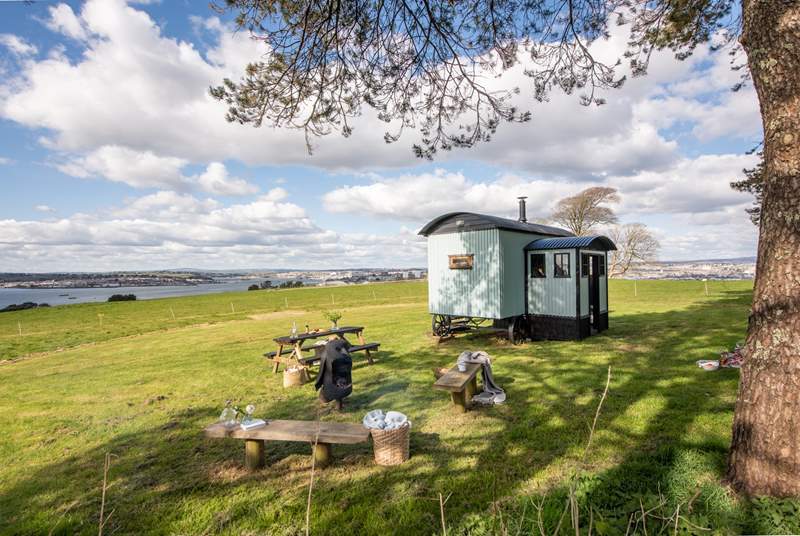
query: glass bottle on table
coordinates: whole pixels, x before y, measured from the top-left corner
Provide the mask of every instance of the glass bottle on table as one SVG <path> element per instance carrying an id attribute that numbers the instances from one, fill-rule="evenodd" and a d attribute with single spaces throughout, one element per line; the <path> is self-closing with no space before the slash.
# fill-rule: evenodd
<path id="1" fill-rule="evenodd" d="M 230 428 L 237 424 L 237 411 L 231 406 L 231 402 L 229 399 L 226 403 L 225 407 L 219 417 L 219 421 L 227 427 Z"/>
<path id="2" fill-rule="evenodd" d="M 248 425 L 252 423 L 254 419 L 252 415 L 255 409 L 254 405 L 250 404 L 245 407 L 245 413 L 241 420 L 241 425 Z"/>

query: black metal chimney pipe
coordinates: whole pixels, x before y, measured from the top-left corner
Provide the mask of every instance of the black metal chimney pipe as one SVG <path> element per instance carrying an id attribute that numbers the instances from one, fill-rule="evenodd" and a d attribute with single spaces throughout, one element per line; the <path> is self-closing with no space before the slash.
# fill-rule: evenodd
<path id="1" fill-rule="evenodd" d="M 525 196 L 518 197 L 519 203 L 519 216 L 518 221 L 523 222 L 527 222 L 526 213 L 526 205 Z"/>

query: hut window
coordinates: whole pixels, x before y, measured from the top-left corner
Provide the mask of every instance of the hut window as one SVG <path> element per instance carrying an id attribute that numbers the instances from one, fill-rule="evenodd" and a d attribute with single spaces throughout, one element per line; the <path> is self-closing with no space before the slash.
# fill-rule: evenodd
<path id="1" fill-rule="evenodd" d="M 581 254 L 581 277 L 588 277 L 590 270 L 590 256 L 587 254 Z"/>
<path id="2" fill-rule="evenodd" d="M 605 275 L 606 271 L 605 264 L 605 260 L 606 262 L 605 256 L 600 256 L 599 259 L 599 267 L 598 274 L 601 275 Z"/>
<path id="3" fill-rule="evenodd" d="M 466 254 L 464 255 L 449 255 L 449 269 L 473 269 L 474 254 Z"/>
<path id="4" fill-rule="evenodd" d="M 569 253 L 555 253 L 554 256 L 554 277 L 559 278 L 570 278 L 570 262 Z"/>
<path id="5" fill-rule="evenodd" d="M 546 278 L 545 254 L 531 254 L 531 268 L 530 277 L 535 278 Z"/>

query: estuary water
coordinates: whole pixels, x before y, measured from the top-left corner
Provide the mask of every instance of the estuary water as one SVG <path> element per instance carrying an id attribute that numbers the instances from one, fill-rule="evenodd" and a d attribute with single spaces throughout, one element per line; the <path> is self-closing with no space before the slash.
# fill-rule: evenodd
<path id="1" fill-rule="evenodd" d="M 68 304 L 92 302 L 105 302 L 112 294 L 135 294 L 139 300 L 239 291 L 246 291 L 249 285 L 260 282 L 248 278 L 247 280 L 230 280 L 219 283 L 201 284 L 190 286 L 154 286 L 132 287 L 92 288 L 72 288 L 36 289 L 0 288 L 0 309 L 12 304 L 20 304 L 25 302 L 46 303 L 51 306 Z M 283 281 L 275 277 L 271 279 L 276 286 Z"/>

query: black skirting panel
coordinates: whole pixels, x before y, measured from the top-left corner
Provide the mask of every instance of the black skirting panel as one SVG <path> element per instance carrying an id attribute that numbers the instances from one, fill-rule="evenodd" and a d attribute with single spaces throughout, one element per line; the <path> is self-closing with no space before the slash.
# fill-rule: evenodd
<path id="1" fill-rule="evenodd" d="M 531 337 L 535 340 L 576 340 L 581 338 L 581 325 L 585 319 L 578 320 L 577 318 L 561 317 L 545 315 L 529 315 L 528 318 Z M 585 321 L 588 330 L 588 317 Z"/>
<path id="2" fill-rule="evenodd" d="M 591 336 L 592 332 L 591 322 L 589 317 L 577 318 L 563 317 L 544 315 L 527 315 L 532 340 L 579 340 Z M 603 331 L 608 329 L 608 312 L 602 312 L 599 316 L 599 331 Z"/>
<path id="3" fill-rule="evenodd" d="M 591 336 L 591 326 L 590 317 L 586 316 L 578 320 L 579 332 L 579 338 L 582 339 Z"/>
<path id="4" fill-rule="evenodd" d="M 599 316 L 599 331 L 603 331 L 608 329 L 609 325 L 609 321 L 608 312 L 601 312 Z"/>

